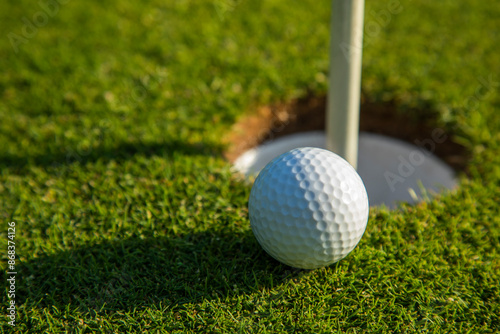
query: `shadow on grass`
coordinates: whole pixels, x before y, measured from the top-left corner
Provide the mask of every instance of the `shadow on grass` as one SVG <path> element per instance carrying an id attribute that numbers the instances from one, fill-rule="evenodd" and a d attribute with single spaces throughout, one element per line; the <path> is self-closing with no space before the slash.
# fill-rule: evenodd
<path id="1" fill-rule="evenodd" d="M 83 150 L 69 149 L 60 153 L 54 154 L 49 153 L 32 156 L 28 156 L 5 154 L 0 153 L 0 168 L 9 168 L 14 170 L 21 171 L 28 166 L 47 167 L 54 167 L 69 166 L 76 163 L 86 164 L 98 161 L 108 162 L 112 160 L 121 161 L 129 159 L 134 156 L 140 154 L 146 156 L 171 156 L 173 153 L 185 155 L 215 155 L 220 156 L 223 150 L 223 146 L 203 143 L 195 144 L 186 143 L 181 141 L 170 141 L 161 143 L 144 143 L 140 142 L 132 143 L 122 143 L 114 147 L 99 147 L 85 151 Z"/>
<path id="2" fill-rule="evenodd" d="M 254 238 L 251 231 L 237 233 L 216 231 L 208 231 L 180 237 L 164 237 L 144 239 L 134 238 L 121 241 L 103 243 L 51 255 L 20 264 L 18 271 L 23 278 L 19 280 L 18 293 L 18 301 L 28 307 L 55 307 L 63 309 L 69 306 L 85 311 L 92 310 L 125 311 L 157 304 L 173 307 L 187 303 L 208 299 L 225 298 L 245 293 L 251 293 L 263 288 L 271 288 L 296 275 L 299 271 L 283 265 L 274 260 L 263 251 Z"/>

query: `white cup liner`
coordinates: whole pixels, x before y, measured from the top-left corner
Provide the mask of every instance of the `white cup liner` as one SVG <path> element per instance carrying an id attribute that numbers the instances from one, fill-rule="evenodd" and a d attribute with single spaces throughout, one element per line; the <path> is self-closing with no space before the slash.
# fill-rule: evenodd
<path id="1" fill-rule="evenodd" d="M 456 187 L 457 183 L 453 169 L 429 152 L 421 148 L 396 139 L 380 135 L 361 132 L 359 138 L 358 163 L 357 170 L 365 185 L 371 206 L 385 205 L 390 208 L 395 208 L 398 202 L 416 203 L 432 196 L 446 189 L 452 189 Z M 247 176 L 255 176 L 275 157 L 292 149 L 300 147 L 312 147 L 325 148 L 325 133 L 320 131 L 299 133 L 283 137 L 267 142 L 262 145 L 249 150 L 236 159 L 234 166 L 235 170 Z"/>

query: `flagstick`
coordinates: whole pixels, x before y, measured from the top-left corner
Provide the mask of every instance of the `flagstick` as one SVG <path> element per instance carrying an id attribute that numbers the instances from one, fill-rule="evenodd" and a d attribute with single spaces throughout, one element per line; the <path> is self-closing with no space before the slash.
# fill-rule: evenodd
<path id="1" fill-rule="evenodd" d="M 328 149 L 338 154 L 348 161 L 353 167 L 357 168 L 357 163 L 359 128 L 359 110 L 361 75 L 364 6 L 364 0 L 333 0 L 332 13 L 331 33 L 329 86 L 327 112 L 326 144 Z"/>

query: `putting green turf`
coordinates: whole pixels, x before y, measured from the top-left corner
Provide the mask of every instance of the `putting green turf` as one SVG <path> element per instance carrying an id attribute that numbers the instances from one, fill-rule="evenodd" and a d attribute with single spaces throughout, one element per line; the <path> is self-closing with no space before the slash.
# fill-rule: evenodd
<path id="1" fill-rule="evenodd" d="M 362 90 L 365 98 L 376 102 L 395 101 L 399 111 L 430 118 L 470 151 L 469 173 L 457 191 L 416 206 L 402 205 L 396 210 L 372 208 L 367 229 L 358 247 L 345 259 L 331 267 L 312 271 L 297 271 L 278 263 L 265 254 L 251 234 L 246 205 L 251 186 L 229 173 L 230 164 L 223 159 L 223 136 L 237 119 L 253 106 L 304 96 L 309 92 L 325 94 L 327 81 L 330 1 L 238 0 L 188 1 L 61 1 L 60 5 L 45 6 L 51 15 L 44 15 L 40 3 L 25 0 L 0 2 L 0 241 L 2 300 L 0 327 L 5 334 L 14 330 L 7 322 L 7 222 L 16 221 L 16 331 L 24 333 L 197 332 L 392 332 L 475 333 L 500 331 L 500 96 L 500 38 L 498 22 L 500 6 L 497 2 L 463 1 L 367 1 Z"/>

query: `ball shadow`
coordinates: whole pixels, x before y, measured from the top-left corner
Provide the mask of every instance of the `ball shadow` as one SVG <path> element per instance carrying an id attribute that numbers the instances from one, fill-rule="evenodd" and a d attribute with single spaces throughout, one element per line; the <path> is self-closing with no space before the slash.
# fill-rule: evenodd
<path id="1" fill-rule="evenodd" d="M 157 304 L 172 306 L 195 302 L 205 299 L 225 298 L 240 294 L 251 293 L 264 288 L 271 288 L 297 275 L 298 271 L 277 262 L 267 255 L 258 244 L 250 231 L 238 233 L 211 230 L 205 232 L 175 237 L 166 237 L 142 239 L 136 238 L 113 242 L 105 242 L 38 258 L 33 259 L 18 266 L 18 272 L 22 278 L 18 284 L 18 301 L 28 307 L 55 307 L 59 309 L 70 307 L 82 310 L 92 310 L 125 311 Z"/>

